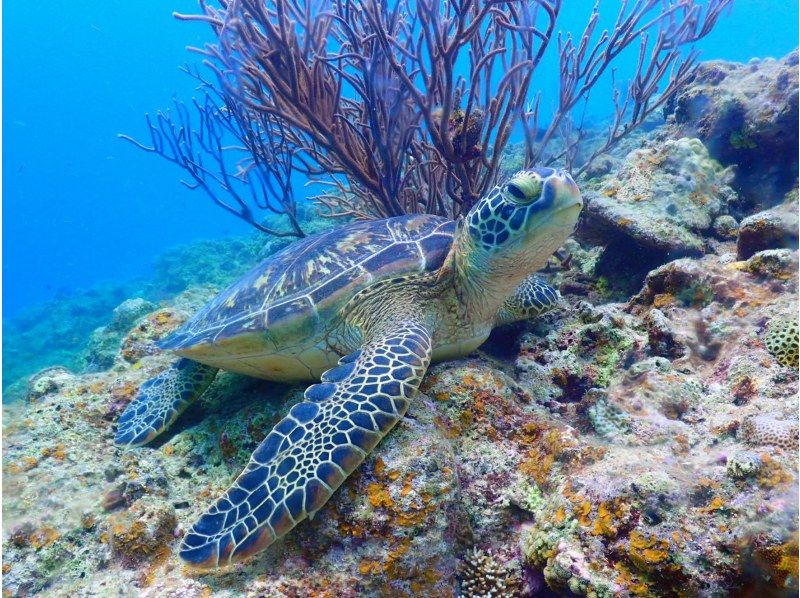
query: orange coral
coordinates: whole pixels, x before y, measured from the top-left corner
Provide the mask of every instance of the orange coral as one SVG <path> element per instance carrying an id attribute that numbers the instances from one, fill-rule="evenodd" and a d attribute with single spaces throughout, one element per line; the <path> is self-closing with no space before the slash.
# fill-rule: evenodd
<path id="1" fill-rule="evenodd" d="M 616 581 L 618 584 L 626 588 L 633 596 L 646 596 L 650 595 L 650 590 L 647 584 L 639 579 L 621 562 L 614 563 L 614 568 L 618 574 Z"/>
<path id="2" fill-rule="evenodd" d="M 628 553 L 632 563 L 642 570 L 646 571 L 651 570 L 662 564 L 670 558 L 670 545 L 668 541 L 660 539 L 654 535 L 650 536 L 636 530 L 631 533 Z"/>
<path id="3" fill-rule="evenodd" d="M 38 466 L 39 462 L 35 457 L 30 456 L 22 457 L 22 471 L 29 471 L 34 468 Z"/>
<path id="4" fill-rule="evenodd" d="M 51 457 L 57 460 L 62 460 L 66 457 L 65 446 L 62 442 L 52 447 L 46 447 L 41 450 L 41 454 L 42 458 Z"/>
<path id="5" fill-rule="evenodd" d="M 767 453 L 760 454 L 761 466 L 756 477 L 757 483 L 764 488 L 774 488 L 792 482 L 793 478 L 792 474 L 783 467 L 780 462 L 776 460 Z"/>
<path id="6" fill-rule="evenodd" d="M 45 526 L 31 533 L 29 540 L 32 547 L 39 549 L 50 545 L 60 538 L 60 533 L 52 527 Z"/>
<path id="7" fill-rule="evenodd" d="M 720 511 L 725 509 L 725 502 L 723 498 L 719 496 L 715 496 L 705 508 L 706 511 L 711 512 Z"/>
<path id="8" fill-rule="evenodd" d="M 653 307 L 660 309 L 674 303 L 675 299 L 674 295 L 667 293 L 661 293 L 655 295 L 653 299 Z"/>
<path id="9" fill-rule="evenodd" d="M 630 505 L 618 498 L 608 501 L 601 502 L 598 506 L 597 513 L 597 517 L 592 528 L 592 534 L 603 536 L 610 539 L 616 538 L 620 527 L 626 522 L 630 515 Z"/>
<path id="10" fill-rule="evenodd" d="M 158 572 L 170 557 L 172 553 L 168 546 L 163 546 L 157 551 L 152 560 L 143 573 L 141 583 L 142 587 L 146 587 L 152 584 L 155 579 Z"/>
<path id="11" fill-rule="evenodd" d="M 373 507 L 379 507 L 390 508 L 394 506 L 394 502 L 387 488 L 377 483 L 370 483 L 367 488 L 368 498 Z"/>
<path id="12" fill-rule="evenodd" d="M 798 551 L 800 547 L 798 543 L 798 537 L 796 533 L 789 541 L 783 544 L 757 547 L 754 553 L 757 560 L 768 572 L 770 578 L 776 587 L 784 588 L 789 577 L 797 581 L 798 577 Z"/>
<path id="13" fill-rule="evenodd" d="M 523 445 L 534 445 L 526 452 L 525 457 L 519 466 L 520 471 L 534 479 L 539 486 L 547 487 L 550 483 L 557 464 L 562 472 L 578 465 L 587 465 L 602 459 L 606 452 L 606 448 L 587 445 L 581 446 L 568 430 L 549 426 L 535 422 L 529 422 L 523 426 L 521 430 L 516 436 L 516 440 Z"/>

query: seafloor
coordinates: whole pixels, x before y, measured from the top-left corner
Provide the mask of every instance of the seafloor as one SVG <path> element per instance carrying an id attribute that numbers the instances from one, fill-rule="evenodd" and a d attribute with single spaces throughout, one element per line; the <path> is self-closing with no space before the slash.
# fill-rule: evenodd
<path id="1" fill-rule="evenodd" d="M 665 117 L 604 158 L 580 182 L 588 204 L 577 232 L 551 260 L 543 275 L 562 291 L 564 305 L 536 321 L 496 331 L 485 347 L 469 358 L 433 366 L 407 416 L 314 518 L 247 564 L 213 574 L 191 573 L 174 555 L 184 530 L 227 486 L 274 423 L 301 397 L 302 389 L 222 374 L 196 407 L 154 446 L 122 451 L 112 443 L 115 421 L 143 381 L 163 369 L 171 358 L 156 352 L 154 342 L 184 321 L 233 276 L 280 245 L 252 240 L 218 241 L 183 249 L 162 260 L 155 281 L 110 312 L 108 297 L 91 297 L 92 307 L 76 329 L 64 307 L 57 326 L 44 315 L 14 329 L 6 359 L 41 358 L 49 335 L 77 334 L 45 370 L 11 388 L 24 398 L 4 405 L 3 482 L 3 596 L 537 596 L 793 596 L 798 592 L 798 328 L 797 53 L 780 60 L 704 64 L 694 82 L 666 107 Z M 98 330 L 84 330 L 96 313 L 106 313 Z"/>

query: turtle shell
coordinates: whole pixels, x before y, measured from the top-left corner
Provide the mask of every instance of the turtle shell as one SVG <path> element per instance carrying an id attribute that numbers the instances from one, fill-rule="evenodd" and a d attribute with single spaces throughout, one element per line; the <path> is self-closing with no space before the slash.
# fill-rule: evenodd
<path id="1" fill-rule="evenodd" d="M 352 223 L 296 242 L 266 259 L 216 297 L 182 327 L 160 344 L 162 348 L 179 351 L 257 333 L 272 339 L 277 347 L 293 339 L 307 338 L 325 329 L 330 320 L 355 293 L 381 280 L 402 275 L 432 273 L 440 268 L 452 244 L 455 222 L 444 218 L 430 215 L 408 215 L 383 220 Z"/>

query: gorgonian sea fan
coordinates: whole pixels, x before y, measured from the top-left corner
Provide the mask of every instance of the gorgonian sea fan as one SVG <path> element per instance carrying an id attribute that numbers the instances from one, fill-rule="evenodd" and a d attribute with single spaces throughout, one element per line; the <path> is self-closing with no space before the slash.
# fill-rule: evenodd
<path id="1" fill-rule="evenodd" d="M 314 199 L 326 215 L 376 218 L 423 212 L 459 217 L 497 181 L 503 154 L 514 131 L 523 131 L 526 164 L 560 162 L 577 174 L 652 114 L 692 76 L 698 57 L 691 45 L 709 33 L 731 0 L 642 0 L 622 2 L 613 27 L 600 31 L 597 5 L 580 35 L 556 31 L 563 0 L 502 1 L 374 0 L 223 0 L 216 5 L 201 1 L 202 15 L 177 15 L 180 19 L 205 22 L 212 28 L 217 42 L 196 49 L 214 76 L 205 79 L 197 69 L 186 69 L 200 81 L 204 98 L 148 118 L 150 145 L 134 143 L 179 165 L 188 175 L 187 186 L 203 189 L 217 204 L 268 234 L 304 236 L 294 188 L 298 178 L 327 185 Z M 604 140 L 578 164 L 575 160 L 585 133 L 573 124 L 573 114 L 625 49 L 639 45 L 638 63 L 627 86 L 612 93 L 613 118 Z M 559 77 L 555 112 L 544 127 L 540 121 L 541 92 L 530 89 L 534 73 L 551 46 L 558 55 Z"/>

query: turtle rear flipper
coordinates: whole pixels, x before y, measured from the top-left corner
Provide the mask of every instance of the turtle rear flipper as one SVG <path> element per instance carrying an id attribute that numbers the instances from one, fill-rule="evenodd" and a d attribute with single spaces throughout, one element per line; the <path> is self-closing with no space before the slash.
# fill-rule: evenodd
<path id="1" fill-rule="evenodd" d="M 431 358 L 431 340 L 429 332 L 418 320 L 406 320 L 388 325 L 360 350 L 341 359 L 338 366 L 324 373 L 320 383 L 306 389 L 304 401 L 294 406 L 257 448 L 247 466 L 227 491 L 192 527 L 184 538 L 180 551 L 180 557 L 194 567 L 206 569 L 239 561 L 267 547 L 307 517 L 312 517 L 404 414 L 424 375 Z"/>
<path id="2" fill-rule="evenodd" d="M 142 384 L 136 397 L 127 407 L 119 419 L 115 439 L 116 444 L 131 446 L 142 445 L 152 440 L 171 425 L 183 411 L 203 393 L 213 380 L 218 370 L 188 359 L 181 359 L 165 371 Z"/>

